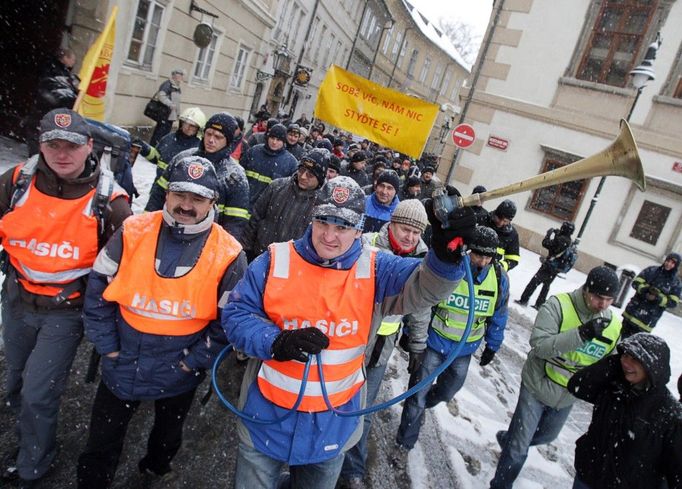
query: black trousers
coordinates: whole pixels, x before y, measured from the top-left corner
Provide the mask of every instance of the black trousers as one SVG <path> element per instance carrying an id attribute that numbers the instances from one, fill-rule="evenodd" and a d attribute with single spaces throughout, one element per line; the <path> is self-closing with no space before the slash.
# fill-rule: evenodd
<path id="1" fill-rule="evenodd" d="M 166 120 L 162 121 L 158 121 L 150 138 L 149 143 L 150 146 L 155 147 L 161 138 L 163 137 L 171 131 L 174 121 Z"/>
<path id="2" fill-rule="evenodd" d="M 120 400 L 100 381 L 94 402 L 88 439 L 84 452 L 79 456 L 77 471 L 79 489 L 99 489 L 108 487 L 113 480 L 120 456 L 129 422 L 140 404 L 140 401 Z M 196 388 L 179 396 L 155 400 L 155 415 L 153 427 L 149 436 L 146 455 L 139 463 L 139 468 L 142 472 L 146 469 L 160 475 L 170 472 L 170 462 L 181 446 L 183 424 L 192 402 Z"/>
<path id="3" fill-rule="evenodd" d="M 543 263 L 539 270 L 532 278 L 524 290 L 520 299 L 522 302 L 527 303 L 538 286 L 542 284 L 542 288 L 535 304 L 536 307 L 540 307 L 546 300 L 549 292 L 550 286 L 553 281 L 557 276 L 557 272 Z"/>

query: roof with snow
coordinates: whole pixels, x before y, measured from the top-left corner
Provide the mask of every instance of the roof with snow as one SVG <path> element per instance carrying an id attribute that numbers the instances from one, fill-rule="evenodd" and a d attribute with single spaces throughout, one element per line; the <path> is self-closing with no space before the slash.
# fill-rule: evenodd
<path id="1" fill-rule="evenodd" d="M 464 59 L 455 48 L 447 36 L 441 31 L 439 27 L 435 25 L 430 21 L 410 3 L 406 0 L 402 0 L 402 2 L 411 16 L 415 23 L 423 34 L 456 62 L 470 73 L 471 69 L 471 64 L 465 61 Z"/>

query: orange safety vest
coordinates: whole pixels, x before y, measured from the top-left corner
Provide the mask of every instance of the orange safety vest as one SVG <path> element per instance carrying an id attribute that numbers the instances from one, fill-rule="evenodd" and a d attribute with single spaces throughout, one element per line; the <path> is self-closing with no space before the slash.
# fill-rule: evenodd
<path id="1" fill-rule="evenodd" d="M 119 303 L 121 315 L 131 327 L 144 333 L 175 336 L 189 335 L 200 331 L 212 320 L 217 318 L 219 286 L 226 269 L 239 254 L 242 248 L 236 240 L 214 222 L 199 258 L 191 270 L 181 277 L 162 277 L 156 272 L 155 263 L 158 238 L 162 223 L 162 210 L 129 217 L 123 224 L 123 253 L 117 273 L 102 295 L 106 301 Z"/>
<path id="2" fill-rule="evenodd" d="M 78 199 L 65 199 L 44 194 L 35 187 L 35 175 L 22 197 L 15 203 L 14 208 L 0 219 L 0 236 L 4 248 L 8 253 L 10 262 L 19 274 L 18 280 L 27 291 L 35 294 L 53 297 L 61 293 L 66 285 L 89 273 L 98 253 L 98 221 L 93 209 L 96 188 Z M 18 177 L 21 165 L 15 169 L 14 178 L 15 182 Z M 82 293 L 78 291 L 68 295 L 71 300 Z M 115 193 L 110 196 L 111 200 L 125 193 Z"/>
<path id="3" fill-rule="evenodd" d="M 332 406 L 336 407 L 344 404 L 356 394 L 364 382 L 363 363 L 371 325 L 375 292 L 375 252 L 367 247 L 350 270 L 341 270 L 321 267 L 305 261 L 295 250 L 292 242 L 274 244 L 270 246 L 271 263 L 263 298 L 264 312 L 281 329 L 298 329 L 308 327 L 317 327 L 329 337 L 330 345 L 321 354 L 326 391 Z M 258 376 L 258 385 L 263 396 L 274 404 L 289 409 L 293 407 L 299 394 L 305 365 L 297 361 L 281 361 L 269 360 L 262 363 Z M 304 395 L 298 411 L 317 412 L 329 410 L 322 396 L 320 380 L 315 358 L 313 359 Z"/>

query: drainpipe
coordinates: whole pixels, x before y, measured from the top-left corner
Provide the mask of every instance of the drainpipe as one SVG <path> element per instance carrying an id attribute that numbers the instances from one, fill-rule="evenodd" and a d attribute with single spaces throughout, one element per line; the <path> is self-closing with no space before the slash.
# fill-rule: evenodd
<path id="1" fill-rule="evenodd" d="M 375 64 L 378 52 L 380 48 L 382 40 L 384 36 L 385 31 L 391 29 L 395 22 L 391 19 L 387 22 L 391 23 L 387 26 L 382 27 L 382 31 L 375 50 L 374 51 L 373 57 L 368 76 L 368 78 L 371 82 L 371 78 Z"/>
<path id="2" fill-rule="evenodd" d="M 505 0 L 495 0 L 498 6 L 493 6 L 494 12 L 493 23 L 487 34 L 478 57 L 478 62 L 475 68 L 470 90 L 461 113 L 458 124 L 464 123 L 467 112 L 474 95 L 476 85 L 481 73 L 483 65 L 502 11 L 504 6 Z M 460 148 L 457 148 L 454 155 L 444 183 L 449 184 L 460 156 Z"/>

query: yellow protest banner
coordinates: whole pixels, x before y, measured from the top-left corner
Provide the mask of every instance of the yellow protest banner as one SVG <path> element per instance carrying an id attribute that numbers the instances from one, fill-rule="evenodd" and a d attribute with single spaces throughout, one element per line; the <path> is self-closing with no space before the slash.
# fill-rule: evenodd
<path id="1" fill-rule="evenodd" d="M 116 26 L 116 17 L 119 6 L 114 6 L 104 29 L 86 53 L 79 73 L 80 81 L 80 93 L 73 109 L 85 117 L 100 121 L 104 121 L 105 105 L 105 97 L 109 71 L 114 47 Z"/>
<path id="2" fill-rule="evenodd" d="M 314 112 L 315 117 L 343 129 L 364 137 L 381 145 L 416 158 L 420 157 L 438 113 L 439 106 L 379 85 L 367 79 L 342 69 L 334 65 L 328 71 L 320 87 Z"/>

